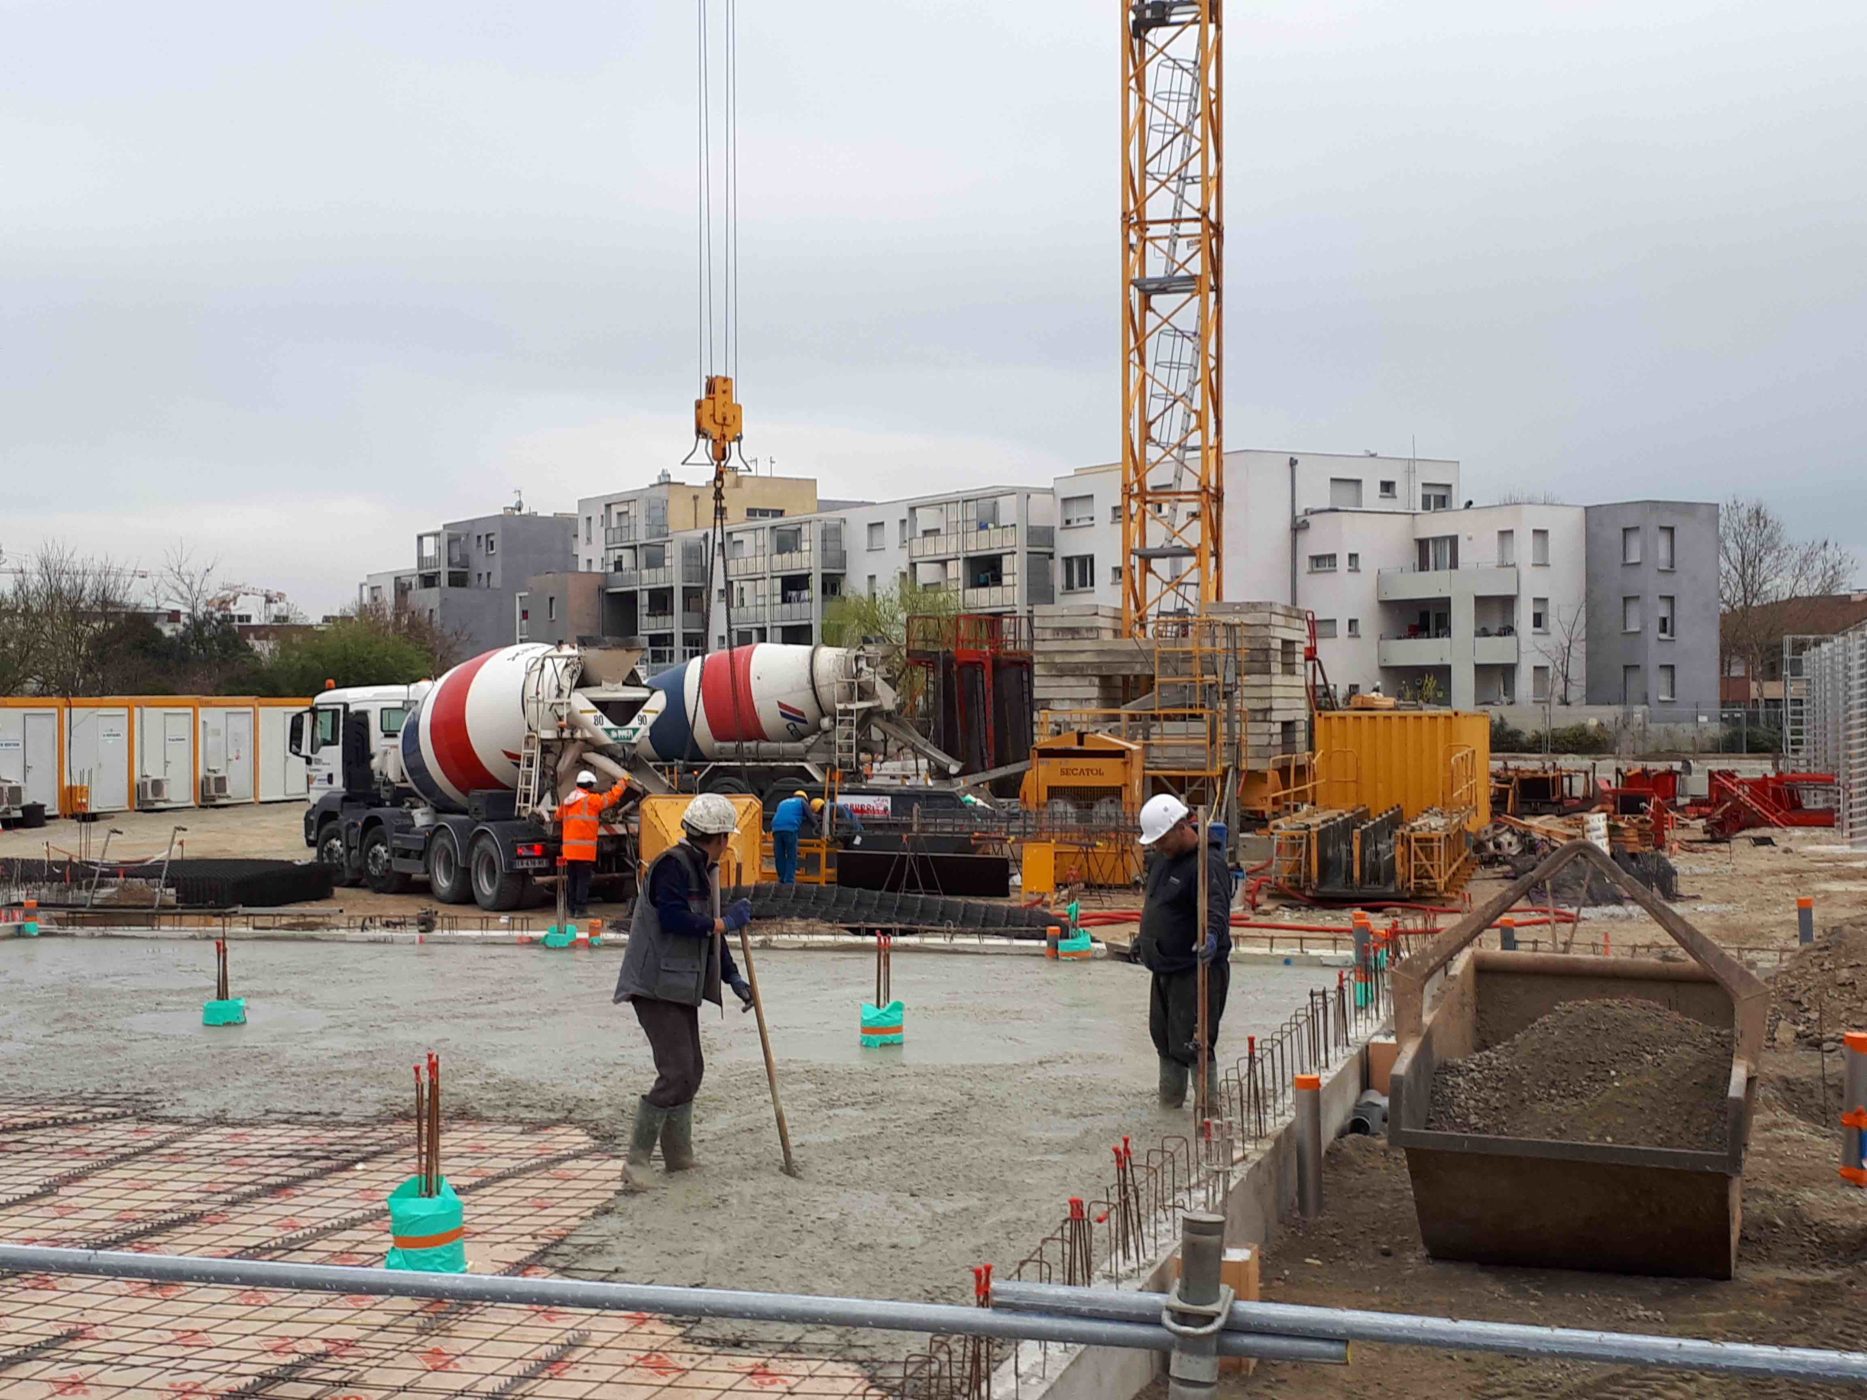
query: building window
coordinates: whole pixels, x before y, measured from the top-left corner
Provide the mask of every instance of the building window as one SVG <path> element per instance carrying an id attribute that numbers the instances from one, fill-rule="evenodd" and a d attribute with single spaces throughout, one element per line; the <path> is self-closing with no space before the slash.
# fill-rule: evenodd
<path id="1" fill-rule="evenodd" d="M 1361 636 L 1359 618 L 1350 618 L 1347 622 L 1347 636 L 1354 638 Z"/>
<path id="2" fill-rule="evenodd" d="M 877 575 L 868 575 L 866 579 L 866 591 L 868 596 L 872 598 L 876 595 L 877 585 Z"/>
<path id="3" fill-rule="evenodd" d="M 1110 506 L 1109 519 L 1110 524 L 1121 524 L 1121 505 L 1118 503 Z"/>
<path id="4" fill-rule="evenodd" d="M 1645 702 L 1645 698 L 1640 666 L 1636 664 L 1622 666 L 1622 687 L 1621 704 L 1626 705 L 1640 704 Z"/>
<path id="5" fill-rule="evenodd" d="M 1417 540 L 1416 551 L 1417 568 L 1422 571 L 1435 571 L 1455 569 L 1459 567 L 1457 536 L 1438 536 Z"/>
<path id="6" fill-rule="evenodd" d="M 1549 562 L 1549 532 L 1545 529 L 1534 529 L 1532 533 L 1532 557 L 1531 562 L 1533 566 L 1547 566 Z"/>
<path id="7" fill-rule="evenodd" d="M 784 512 L 781 508 L 763 507 L 748 507 L 745 512 L 745 518 L 749 520 L 783 518 Z"/>
<path id="8" fill-rule="evenodd" d="M 1636 595 L 1622 597 L 1622 629 L 1624 633 L 1638 633 L 1641 629 L 1641 598 Z"/>
<path id="9" fill-rule="evenodd" d="M 1318 639 L 1334 639 L 1337 635 L 1337 621 L 1332 618 L 1319 618 L 1315 620 L 1315 634 Z"/>
<path id="10" fill-rule="evenodd" d="M 1671 595 L 1660 595 L 1657 601 L 1656 623 L 1658 636 L 1662 638 L 1671 639 L 1675 637 L 1675 597 Z"/>
<path id="11" fill-rule="evenodd" d="M 592 518 L 586 516 L 583 520 L 583 542 L 587 545 L 592 543 L 593 522 Z"/>
<path id="12" fill-rule="evenodd" d="M 1065 527 L 1087 526 L 1093 523 L 1094 511 L 1093 497 L 1088 495 L 1062 497 L 1061 506 L 1061 524 Z"/>
<path id="13" fill-rule="evenodd" d="M 1347 555 L 1347 570 L 1351 572 L 1358 572 L 1360 569 L 1360 558 L 1359 553 L 1352 552 Z"/>
<path id="14" fill-rule="evenodd" d="M 1329 505 L 1334 508 L 1358 508 L 1362 505 L 1363 483 L 1360 478 L 1331 478 L 1329 484 Z"/>
<path id="15" fill-rule="evenodd" d="M 1533 666 L 1532 675 L 1532 701 L 1536 703 L 1546 703 L 1549 697 L 1550 667 L 1545 665 Z"/>
<path id="16" fill-rule="evenodd" d="M 1123 580 L 1123 569 L 1121 565 L 1116 565 L 1111 567 L 1110 574 L 1110 581 L 1111 585 L 1120 585 Z"/>
<path id="17" fill-rule="evenodd" d="M 497 552 L 497 540 L 495 536 L 489 533 L 486 537 L 485 544 L 485 552 L 490 555 Z"/>
<path id="18" fill-rule="evenodd" d="M 1637 564 L 1641 562 L 1641 539 L 1639 527 L 1624 527 L 1622 531 L 1622 564 Z"/>
<path id="19" fill-rule="evenodd" d="M 870 522 L 866 528 L 866 545 L 868 550 L 877 551 L 885 548 L 885 526 L 883 522 Z"/>
<path id="20" fill-rule="evenodd" d="M 1333 553 L 1310 555 L 1308 559 L 1308 571 L 1312 573 L 1331 572 L 1337 570 L 1337 556 Z"/>
<path id="21" fill-rule="evenodd" d="M 1446 510 L 1451 508 L 1452 489 L 1449 483 L 1422 483 L 1422 511 Z"/>
<path id="22" fill-rule="evenodd" d="M 1659 569 L 1669 571 L 1675 568 L 1675 527 L 1661 525 L 1657 530 L 1657 559 L 1656 564 Z"/>
<path id="23" fill-rule="evenodd" d="M 1397 500 L 1397 484 L 1395 480 L 1380 480 L 1379 485 L 1379 495 L 1381 499 L 1390 500 Z"/>
<path id="24" fill-rule="evenodd" d="M 1497 563 L 1501 566 L 1515 566 L 1514 530 L 1498 530 L 1497 535 Z"/>
<path id="25" fill-rule="evenodd" d="M 1094 587 L 1094 555 L 1066 556 L 1062 561 L 1064 573 L 1062 589 L 1066 592 L 1090 590 Z"/>
<path id="26" fill-rule="evenodd" d="M 1669 703 L 1674 701 L 1675 667 L 1670 664 L 1658 665 L 1658 702 Z"/>
<path id="27" fill-rule="evenodd" d="M 1545 634 L 1549 633 L 1548 614 L 1549 599 L 1545 597 L 1533 598 L 1532 615 L 1532 632 L 1539 634 Z"/>
<path id="28" fill-rule="evenodd" d="M 906 517 L 901 517 L 898 522 L 898 545 L 905 547 L 908 541 L 908 531 L 909 523 Z"/>
<path id="29" fill-rule="evenodd" d="M 557 616 L 556 599 L 555 595 L 551 595 L 547 597 L 547 620 L 555 620 Z"/>

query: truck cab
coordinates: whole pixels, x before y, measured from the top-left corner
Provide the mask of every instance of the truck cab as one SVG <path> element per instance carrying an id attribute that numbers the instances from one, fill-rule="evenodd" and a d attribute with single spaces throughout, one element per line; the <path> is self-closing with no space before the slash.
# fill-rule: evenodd
<path id="1" fill-rule="evenodd" d="M 305 710 L 291 717 L 288 740 L 290 751 L 306 760 L 308 769 L 307 805 L 316 805 L 323 794 L 345 789 L 343 746 L 346 722 L 358 715 L 366 732 L 370 766 L 381 772 L 381 756 L 397 748 L 400 731 L 412 707 L 431 689 L 431 681 L 421 681 L 410 684 L 327 689 Z"/>

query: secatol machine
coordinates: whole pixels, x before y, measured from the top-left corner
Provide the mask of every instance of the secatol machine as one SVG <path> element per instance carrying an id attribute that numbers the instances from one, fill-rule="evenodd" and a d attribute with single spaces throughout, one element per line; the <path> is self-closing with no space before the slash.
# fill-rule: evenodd
<path id="1" fill-rule="evenodd" d="M 429 687 L 329 689 L 291 725 L 292 749 L 310 762 L 314 779 L 304 825 L 306 839 L 340 885 L 362 883 L 389 894 L 425 878 L 436 900 L 502 911 L 519 906 L 531 881 L 557 867 L 556 806 L 581 768 L 645 791 L 711 791 L 761 794 L 772 786 L 822 781 L 829 771 L 850 771 L 888 742 L 915 749 L 948 774 L 957 766 L 896 718 L 893 695 L 866 652 L 854 649 L 759 644 L 713 653 L 643 680 L 638 649 L 530 644 L 495 649 L 456 666 Z M 634 824 L 620 811 L 599 842 L 598 879 L 633 876 Z"/>

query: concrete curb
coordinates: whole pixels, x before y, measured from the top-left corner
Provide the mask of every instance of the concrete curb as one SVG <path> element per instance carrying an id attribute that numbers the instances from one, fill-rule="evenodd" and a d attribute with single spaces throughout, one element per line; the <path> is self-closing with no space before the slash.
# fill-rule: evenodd
<path id="1" fill-rule="evenodd" d="M 1033 1366 L 1014 1376 L 1015 1357 L 1001 1365 L 992 1378 L 993 1394 L 1018 1394 L 1021 1400 L 1132 1400 L 1164 1371 L 1165 1356 L 1152 1352 L 1093 1347 L 1064 1348 L 1064 1359 L 1056 1364 L 1057 1347 L 1052 1346 L 1046 1374 L 1032 1374 Z M 1253 1244 L 1260 1248 L 1276 1239 L 1281 1215 L 1296 1211 L 1296 1149 L 1294 1124 L 1289 1118 L 1238 1172 L 1224 1199 L 1227 1245 Z M 1366 1084 L 1366 1037 L 1323 1080 L 1321 1101 L 1325 1146 L 1341 1132 Z M 1173 1248 L 1147 1265 L 1138 1277 L 1123 1283 L 1141 1292 L 1166 1292 L 1170 1287 L 1177 1242 Z"/>

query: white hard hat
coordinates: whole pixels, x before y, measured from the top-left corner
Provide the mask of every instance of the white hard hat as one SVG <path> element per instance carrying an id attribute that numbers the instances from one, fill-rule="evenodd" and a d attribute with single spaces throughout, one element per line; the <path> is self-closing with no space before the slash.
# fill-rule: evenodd
<path id="1" fill-rule="evenodd" d="M 598 780 L 594 772 L 586 769 L 579 772 L 576 779 L 576 786 L 580 787 L 595 788 L 598 784 Z"/>
<path id="2" fill-rule="evenodd" d="M 1160 794 L 1146 801 L 1139 813 L 1139 844 L 1145 847 L 1152 845 L 1174 827 L 1190 815 L 1190 809 L 1178 798 L 1170 794 Z"/>
<path id="3" fill-rule="evenodd" d="M 682 825 L 692 835 L 711 836 L 735 832 L 738 825 L 737 813 L 731 801 L 723 795 L 715 793 L 701 793 L 690 802 L 682 814 Z"/>

